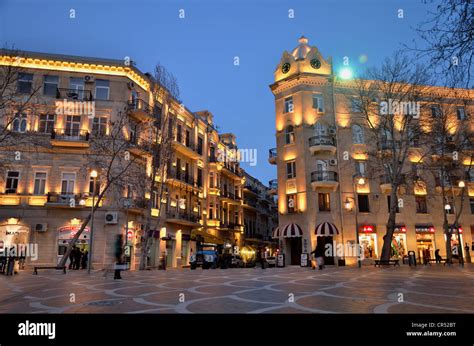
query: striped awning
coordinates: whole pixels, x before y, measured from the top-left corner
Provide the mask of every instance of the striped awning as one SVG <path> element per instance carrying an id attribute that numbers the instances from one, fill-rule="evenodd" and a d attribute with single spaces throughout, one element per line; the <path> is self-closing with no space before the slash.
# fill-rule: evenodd
<path id="1" fill-rule="evenodd" d="M 339 232 L 337 228 L 333 223 L 327 222 L 323 222 L 319 224 L 318 224 L 315 230 L 315 234 L 318 236 L 333 236 L 339 234 Z"/>
<path id="2" fill-rule="evenodd" d="M 298 237 L 302 237 L 303 233 L 302 230 L 300 226 L 294 223 L 290 223 L 281 228 L 282 227 L 278 227 L 274 230 L 273 234 L 273 238 L 287 238 Z"/>

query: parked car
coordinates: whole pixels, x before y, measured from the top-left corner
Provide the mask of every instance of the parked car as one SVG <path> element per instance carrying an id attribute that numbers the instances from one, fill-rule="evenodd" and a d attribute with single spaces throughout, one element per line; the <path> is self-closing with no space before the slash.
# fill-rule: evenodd
<path id="1" fill-rule="evenodd" d="M 214 269 L 217 268 L 218 257 L 217 252 L 218 251 L 212 250 L 201 250 L 203 251 L 198 251 L 194 254 L 190 256 L 190 266 L 192 270 L 193 270 L 200 266 L 204 269 L 208 269 L 210 268 Z"/>
<path id="2" fill-rule="evenodd" d="M 274 256 L 270 256 L 266 258 L 266 261 L 269 267 L 275 267 L 276 265 L 276 257 Z"/>

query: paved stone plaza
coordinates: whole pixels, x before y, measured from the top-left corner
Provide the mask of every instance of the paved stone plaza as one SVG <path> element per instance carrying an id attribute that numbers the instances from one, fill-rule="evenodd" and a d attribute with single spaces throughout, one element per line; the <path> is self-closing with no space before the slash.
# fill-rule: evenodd
<path id="1" fill-rule="evenodd" d="M 353 267 L 330 267 L 321 271 L 297 267 L 261 269 L 257 268 L 204 270 L 200 269 L 192 271 L 188 269 L 160 271 L 130 272 L 123 273 L 123 280 L 113 281 L 113 272 L 104 277 L 103 271 L 89 275 L 84 271 L 71 271 L 65 275 L 55 271 L 43 271 L 37 276 L 25 270 L 14 277 L 0 276 L 0 313 L 243 313 L 474 313 L 474 265 L 469 264 L 463 269 L 456 265 L 450 268 L 442 265 L 420 266 L 413 268 L 407 266 L 384 268 L 364 267 L 360 269 Z"/>

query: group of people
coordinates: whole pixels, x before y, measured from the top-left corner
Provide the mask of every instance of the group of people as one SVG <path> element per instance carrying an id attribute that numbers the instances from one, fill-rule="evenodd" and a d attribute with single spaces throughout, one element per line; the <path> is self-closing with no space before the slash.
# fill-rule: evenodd
<path id="1" fill-rule="evenodd" d="M 14 248 L 11 248 L 8 255 L 0 256 L 0 273 L 9 276 L 13 276 L 14 274 L 18 274 L 19 270 L 23 270 L 25 266 L 26 257 L 24 255 L 18 256 L 15 255 Z"/>
<path id="2" fill-rule="evenodd" d="M 78 247 L 73 247 L 69 255 L 69 261 L 70 259 L 69 268 L 73 270 L 86 269 L 87 267 L 88 258 L 89 254 L 87 250 L 76 248 Z"/>

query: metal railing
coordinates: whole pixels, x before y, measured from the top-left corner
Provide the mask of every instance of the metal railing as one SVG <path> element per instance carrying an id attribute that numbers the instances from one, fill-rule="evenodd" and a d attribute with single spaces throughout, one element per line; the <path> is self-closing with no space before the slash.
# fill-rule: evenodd
<path id="1" fill-rule="evenodd" d="M 314 136 L 309 138 L 309 146 L 328 145 L 332 146 L 336 146 L 336 140 L 334 137 L 330 136 Z"/>
<path id="2" fill-rule="evenodd" d="M 152 110 L 149 104 L 142 100 L 143 99 L 136 98 L 135 99 L 129 100 L 127 103 L 127 110 L 130 111 L 136 111 L 140 110 L 145 112 L 149 114 L 151 114 Z"/>
<path id="3" fill-rule="evenodd" d="M 276 158 L 277 156 L 277 148 L 273 148 L 269 149 L 269 158 Z"/>
<path id="4" fill-rule="evenodd" d="M 186 173 L 186 171 L 183 171 L 179 169 L 168 169 L 167 175 L 169 179 L 170 178 L 175 179 L 191 185 L 193 186 L 197 186 L 197 183 L 192 174 Z"/>
<path id="5" fill-rule="evenodd" d="M 278 189 L 278 181 L 277 179 L 273 179 L 269 181 L 269 188 L 272 189 Z"/>
<path id="6" fill-rule="evenodd" d="M 331 171 L 316 171 L 311 173 L 311 182 L 337 182 L 338 180 L 338 176 L 337 172 Z"/>
<path id="7" fill-rule="evenodd" d="M 89 139 L 90 134 L 87 130 L 83 130 L 71 128 L 61 129 L 63 128 L 55 128 L 51 133 L 51 139 L 61 140 L 72 141 L 88 141 Z"/>
<path id="8" fill-rule="evenodd" d="M 200 219 L 199 215 L 186 212 L 181 212 L 169 210 L 167 210 L 166 214 L 167 218 L 183 220 L 193 222 L 198 223 Z"/>
<path id="9" fill-rule="evenodd" d="M 89 90 L 72 89 L 64 88 L 57 88 L 56 94 L 56 98 L 59 99 L 75 100 L 80 101 L 93 101 L 93 96 L 91 91 Z"/>

